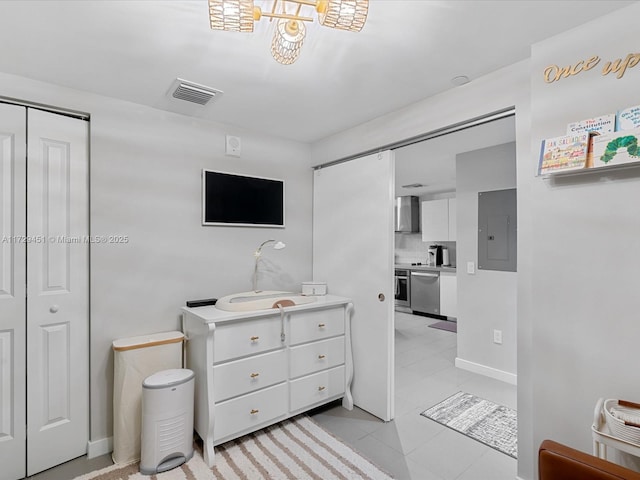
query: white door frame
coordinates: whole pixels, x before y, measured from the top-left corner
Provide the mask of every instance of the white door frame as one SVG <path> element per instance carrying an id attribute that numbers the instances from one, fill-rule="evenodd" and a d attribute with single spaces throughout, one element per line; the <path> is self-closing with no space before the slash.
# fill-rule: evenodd
<path id="1" fill-rule="evenodd" d="M 26 132 L 25 109 L 21 106 L 0 104 L 0 234 L 2 238 L 0 242 L 0 463 L 0 480 L 26 477 L 26 388 L 25 384 L 26 370 L 26 308 L 25 304 L 26 286 L 25 256 L 26 252 L 26 211 L 25 207 L 26 185 Z"/>

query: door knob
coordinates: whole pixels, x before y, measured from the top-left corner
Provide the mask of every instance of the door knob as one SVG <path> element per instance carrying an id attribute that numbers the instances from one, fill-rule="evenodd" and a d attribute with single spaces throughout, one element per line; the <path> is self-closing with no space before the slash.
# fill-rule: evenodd
<path id="1" fill-rule="evenodd" d="M 378 296 L 379 301 L 382 302 L 385 300 L 385 295 L 383 293 L 379 293 Z"/>
<path id="2" fill-rule="evenodd" d="M 57 305 L 52 305 L 49 310 L 50 312 L 54 314 L 58 312 L 59 308 L 59 306 Z"/>

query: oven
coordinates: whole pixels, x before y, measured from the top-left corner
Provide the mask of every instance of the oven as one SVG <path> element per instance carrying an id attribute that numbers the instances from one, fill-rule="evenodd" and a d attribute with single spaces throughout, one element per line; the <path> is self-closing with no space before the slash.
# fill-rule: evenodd
<path id="1" fill-rule="evenodd" d="M 410 271 L 407 269 L 395 269 L 395 306 L 410 308 Z"/>

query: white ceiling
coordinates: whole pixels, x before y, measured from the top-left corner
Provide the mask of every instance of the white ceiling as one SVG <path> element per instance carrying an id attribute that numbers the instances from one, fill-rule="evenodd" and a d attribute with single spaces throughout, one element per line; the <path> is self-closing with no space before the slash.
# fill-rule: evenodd
<path id="1" fill-rule="evenodd" d="M 359 34 L 310 24 L 299 61 L 287 67 L 279 64 L 269 55 L 273 24 L 266 20 L 259 21 L 253 34 L 213 31 L 209 28 L 207 0 L 77 0 L 58 1 L 4 0 L 0 2 L 0 71 L 5 72 L 271 134 L 309 143 L 453 87 L 450 80 L 461 74 L 473 79 L 528 57 L 533 43 L 634 2 L 607 0 L 541 0 L 483 1 L 371 0 L 367 22 Z M 177 76 L 224 91 L 223 95 L 205 108 L 171 99 L 166 94 Z M 270 11 L 271 0 L 255 2 Z"/>

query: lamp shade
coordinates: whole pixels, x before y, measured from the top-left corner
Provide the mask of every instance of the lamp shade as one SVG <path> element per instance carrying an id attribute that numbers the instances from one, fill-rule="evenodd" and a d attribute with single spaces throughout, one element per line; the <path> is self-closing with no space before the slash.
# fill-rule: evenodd
<path id="1" fill-rule="evenodd" d="M 210 25 L 212 29 L 229 31 L 246 32 L 253 32 L 254 28 L 254 4 L 253 0 L 209 0 Z"/>
<path id="2" fill-rule="evenodd" d="M 318 18 L 321 25 L 333 28 L 358 32 L 362 29 L 366 21 L 368 10 L 369 0 L 320 0 L 318 8 Z"/>
<path id="3" fill-rule="evenodd" d="M 294 63 L 297 59 L 306 34 L 306 28 L 303 22 L 297 20 L 283 19 L 279 19 L 277 23 L 272 43 L 271 51 L 275 60 L 282 64 L 288 65 Z"/>

